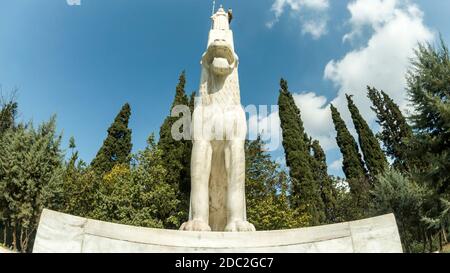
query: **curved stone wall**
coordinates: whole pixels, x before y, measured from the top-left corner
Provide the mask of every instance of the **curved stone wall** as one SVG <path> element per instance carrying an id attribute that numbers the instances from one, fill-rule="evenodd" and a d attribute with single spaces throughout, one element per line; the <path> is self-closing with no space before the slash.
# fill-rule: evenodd
<path id="1" fill-rule="evenodd" d="M 122 225 L 81 218 L 49 210 L 44 210 L 41 216 L 33 251 L 37 253 L 49 252 L 96 253 L 149 253 L 153 252 L 190 253 L 196 252 L 217 253 L 243 252 L 262 253 L 285 252 L 308 253 L 335 252 L 343 253 L 394 252 L 403 252 L 395 219 L 392 214 L 351 222 L 297 229 L 274 231 L 263 231 L 243 233 L 208 232 L 191 232 L 171 230 L 153 229 Z"/>

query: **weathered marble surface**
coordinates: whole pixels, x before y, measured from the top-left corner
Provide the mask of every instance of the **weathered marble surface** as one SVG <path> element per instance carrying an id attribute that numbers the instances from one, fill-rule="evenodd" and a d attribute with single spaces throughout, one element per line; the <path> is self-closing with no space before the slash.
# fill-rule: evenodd
<path id="1" fill-rule="evenodd" d="M 315 227 L 277 231 L 240 232 L 194 232 L 143 228 L 109 223 L 72 216 L 49 210 L 44 210 L 41 216 L 33 251 L 37 253 L 48 252 L 103 253 L 146 253 L 159 252 L 182 253 L 224 253 L 241 252 L 264 253 L 289 252 L 300 253 L 321 253 L 326 252 L 337 253 L 371 253 L 402 252 L 399 234 L 394 216 L 391 214 L 363 220 Z"/>
<path id="2" fill-rule="evenodd" d="M 239 231 L 243 232 L 254 231 L 255 227 L 246 220 L 245 183 L 245 139 L 247 131 L 246 115 L 241 104 L 238 71 L 239 59 L 234 48 L 233 34 L 229 22 L 229 14 L 221 7 L 212 17 L 212 26 L 209 33 L 207 48 L 201 59 L 201 75 L 199 91 L 200 102 L 196 104 L 193 115 L 191 132 L 193 143 L 191 163 L 191 181 L 190 214 L 189 221 L 183 224 L 179 229 L 187 231 Z"/>

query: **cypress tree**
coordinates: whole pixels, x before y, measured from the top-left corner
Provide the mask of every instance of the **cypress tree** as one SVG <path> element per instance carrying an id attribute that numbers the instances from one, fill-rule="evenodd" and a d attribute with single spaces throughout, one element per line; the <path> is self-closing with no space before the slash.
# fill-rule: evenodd
<path id="1" fill-rule="evenodd" d="M 131 158 L 130 154 L 132 149 L 131 137 L 132 131 L 128 128 L 128 124 L 131 113 L 130 105 L 127 102 L 121 109 L 114 121 L 108 130 L 108 134 L 102 146 L 90 166 L 99 174 L 104 174 L 112 170 L 113 167 L 118 164 L 129 164 Z"/>
<path id="2" fill-rule="evenodd" d="M 196 92 L 192 92 L 190 97 L 189 100 L 189 107 L 191 114 L 192 115 L 194 111 L 195 107 Z"/>
<path id="3" fill-rule="evenodd" d="M 334 222 L 334 215 L 333 215 L 336 203 L 333 183 L 327 171 L 326 155 L 320 144 L 318 140 L 314 140 L 311 147 L 313 154 L 313 171 L 315 178 L 316 182 L 319 183 L 321 196 L 324 206 L 325 213 L 326 219 L 328 223 Z"/>
<path id="4" fill-rule="evenodd" d="M 407 123 L 406 119 L 401 112 L 398 105 L 383 91 L 379 91 L 375 88 L 368 87 L 368 96 L 374 106 L 370 108 L 376 113 L 377 119 L 377 123 L 381 126 L 382 131 L 376 135 L 382 141 L 384 148 L 384 152 L 389 156 L 394 159 L 394 167 L 402 171 L 408 171 L 407 155 L 406 157 L 407 149 L 406 140 L 412 137 L 412 129 Z"/>
<path id="5" fill-rule="evenodd" d="M 382 174 L 385 169 L 388 165 L 387 160 L 383 152 L 377 139 L 369 127 L 367 123 L 363 118 L 360 113 L 358 109 L 354 103 L 351 95 L 346 95 L 347 100 L 348 104 L 348 108 L 351 114 L 354 125 L 359 137 L 359 142 L 364 156 L 364 160 L 369 171 L 371 178 L 372 184 L 378 174 Z"/>
<path id="6" fill-rule="evenodd" d="M 305 208 L 311 217 L 311 224 L 314 225 L 322 223 L 325 217 L 324 212 L 324 206 L 320 194 L 319 186 L 315 180 L 311 168 L 311 155 L 309 149 L 309 141 L 304 130 L 300 111 L 296 105 L 291 93 L 289 92 L 287 82 L 281 78 L 280 87 L 281 87 L 278 101 L 283 140 L 283 145 L 286 156 L 286 163 L 289 168 L 290 176 L 292 180 L 292 199 L 294 206 Z"/>
<path id="7" fill-rule="evenodd" d="M 410 156 L 421 160 L 418 167 L 421 172 L 416 174 L 420 180 L 434 187 L 438 193 L 448 192 L 450 187 L 450 104 L 449 100 L 450 96 L 450 60 L 448 48 L 441 39 L 440 48 L 436 49 L 429 45 L 420 45 L 416 52 L 416 57 L 412 64 L 412 68 L 409 72 L 407 78 L 408 87 L 407 89 L 409 98 L 414 108 L 414 113 L 410 118 L 415 134 L 411 142 Z"/>
<path id="8" fill-rule="evenodd" d="M 370 187 L 367 180 L 367 174 L 357 143 L 347 128 L 345 123 L 337 109 L 331 104 L 332 119 L 337 133 L 336 140 L 341 152 L 343 156 L 343 171 L 346 176 L 351 191 L 354 196 L 361 196 L 366 195 Z"/>
<path id="9" fill-rule="evenodd" d="M 160 129 L 160 138 L 157 146 L 162 150 L 162 157 L 165 167 L 168 171 L 166 179 L 169 184 L 176 186 L 178 193 L 178 197 L 181 201 L 179 210 L 185 212 L 184 218 L 186 218 L 189 208 L 190 186 L 190 162 L 191 158 L 192 142 L 187 140 L 176 141 L 172 136 L 171 130 L 173 125 L 180 117 L 173 117 L 169 114 L 164 121 Z M 185 72 L 183 71 L 180 76 L 176 89 L 174 100 L 170 109 L 170 114 L 174 107 L 179 105 L 190 106 L 190 102 L 185 92 L 185 87 L 186 81 Z M 185 220 L 180 218 L 181 222 Z M 182 128 L 186 130 L 189 128 Z"/>

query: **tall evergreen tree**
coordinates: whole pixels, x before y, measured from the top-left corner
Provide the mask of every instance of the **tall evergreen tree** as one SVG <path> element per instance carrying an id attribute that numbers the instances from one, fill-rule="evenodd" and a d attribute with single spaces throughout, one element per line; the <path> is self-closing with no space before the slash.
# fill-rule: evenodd
<path id="1" fill-rule="evenodd" d="M 407 144 L 404 142 L 412 136 L 412 129 L 408 124 L 399 107 L 384 91 L 378 91 L 376 88 L 368 87 L 368 96 L 374 106 L 370 108 L 376 113 L 377 118 L 377 122 L 382 128 L 381 132 L 376 135 L 382 141 L 384 148 L 384 152 L 389 156 L 394 159 L 394 167 L 402 171 L 408 171 L 407 154 Z"/>
<path id="2" fill-rule="evenodd" d="M 351 191 L 354 196 L 361 196 L 366 195 L 370 187 L 367 180 L 367 174 L 357 143 L 347 128 L 345 123 L 337 109 L 331 104 L 332 119 L 337 133 L 336 140 L 341 152 L 343 156 L 343 171 L 346 176 Z"/>
<path id="3" fill-rule="evenodd" d="M 127 102 L 121 109 L 111 126 L 109 128 L 107 137 L 91 164 L 92 168 L 99 174 L 104 174 L 112 170 L 113 167 L 118 164 L 129 164 L 131 157 L 130 153 L 132 149 L 131 137 L 132 131 L 128 128 L 128 124 L 131 113 L 130 105 Z"/>
<path id="4" fill-rule="evenodd" d="M 326 219 L 328 223 L 334 222 L 335 196 L 334 188 L 332 180 L 328 174 L 327 170 L 326 155 L 324 151 L 320 145 L 319 141 L 316 140 L 312 142 L 313 161 L 312 170 L 317 184 L 319 184 L 320 188 L 321 197 L 324 205 Z"/>
<path id="5" fill-rule="evenodd" d="M 291 93 L 289 92 L 287 82 L 281 78 L 280 85 L 281 88 L 278 101 L 283 140 L 283 145 L 286 156 L 286 163 L 289 168 L 292 181 L 292 192 L 293 204 L 298 207 L 304 207 L 311 216 L 311 224 L 315 225 L 323 222 L 325 218 L 324 207 L 320 194 L 319 186 L 315 181 L 311 168 L 311 155 L 309 151 L 309 141 L 304 130 L 300 111 L 296 105 Z"/>
<path id="6" fill-rule="evenodd" d="M 0 102 L 0 138 L 4 132 L 9 129 L 14 127 L 17 114 L 17 110 L 18 106 L 17 102 L 13 99 L 7 100 L 1 99 Z"/>
<path id="7" fill-rule="evenodd" d="M 196 92 L 192 92 L 190 97 L 189 100 L 189 107 L 191 114 L 192 115 L 195 109 L 195 102 L 196 96 Z"/>
<path id="8" fill-rule="evenodd" d="M 348 108 L 351 114 L 353 122 L 359 138 L 359 143 L 364 156 L 364 160 L 369 171 L 371 178 L 371 182 L 374 182 L 378 174 L 382 174 L 388 165 L 386 157 L 381 149 L 380 144 L 367 123 L 363 118 L 360 113 L 353 101 L 352 96 L 346 95 L 347 100 L 348 104 Z"/>
<path id="9" fill-rule="evenodd" d="M 160 138 L 158 144 L 159 147 L 162 151 L 162 157 L 165 167 L 168 171 L 166 178 L 169 183 L 173 185 L 177 185 L 179 192 L 179 197 L 181 201 L 179 210 L 185 212 L 184 218 L 188 216 L 190 192 L 190 166 L 192 143 L 190 140 L 175 140 L 172 135 L 172 127 L 174 124 L 180 117 L 172 117 L 171 113 L 164 121 L 160 129 Z M 176 88 L 175 96 L 172 105 L 170 109 L 170 113 L 175 106 L 186 106 L 190 107 L 190 102 L 185 92 L 186 77 L 184 70 L 180 75 L 178 84 Z M 184 130 L 189 130 L 189 128 L 181 128 Z M 181 221 L 186 220 L 181 218 Z"/>
<path id="10" fill-rule="evenodd" d="M 412 68 L 409 72 L 407 78 L 408 87 L 407 89 L 410 100 L 414 108 L 414 113 L 410 118 L 415 134 L 411 143 L 412 148 L 410 149 L 411 157 L 421 158 L 421 165 L 429 167 L 417 174 L 421 180 L 434 187 L 438 193 L 448 192 L 450 188 L 450 73 L 450 61 L 448 48 L 441 39 L 440 48 L 436 49 L 429 45 L 420 45 L 416 53 L 416 57 L 412 64 Z M 417 166 L 422 170 L 421 166 Z"/>

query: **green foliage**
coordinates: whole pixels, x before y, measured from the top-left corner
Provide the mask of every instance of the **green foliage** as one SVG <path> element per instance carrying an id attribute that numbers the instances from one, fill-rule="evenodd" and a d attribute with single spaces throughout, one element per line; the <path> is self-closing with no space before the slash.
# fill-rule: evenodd
<path id="1" fill-rule="evenodd" d="M 343 171 L 346 176 L 351 192 L 354 196 L 355 199 L 361 198 L 365 200 L 370 188 L 367 177 L 367 173 L 359 151 L 358 145 L 353 137 L 347 128 L 345 123 L 337 109 L 331 104 L 332 119 L 337 133 L 336 140 L 341 152 L 343 156 Z"/>
<path id="2" fill-rule="evenodd" d="M 386 157 L 380 147 L 380 145 L 377 139 L 374 135 L 366 121 L 364 120 L 355 104 L 354 103 L 351 95 L 346 95 L 348 106 L 349 111 L 350 111 L 355 128 L 358 134 L 359 143 L 364 157 L 365 162 L 371 178 L 372 183 L 375 181 L 375 177 L 379 174 L 381 174 L 388 165 Z"/>
<path id="3" fill-rule="evenodd" d="M 177 187 L 178 197 L 181 200 L 180 207 L 177 209 L 185 213 L 181 217 L 180 221 L 186 221 L 188 216 L 190 192 L 190 162 L 191 158 L 192 142 L 188 140 L 176 140 L 173 138 L 171 130 L 173 125 L 180 117 L 172 117 L 170 114 L 164 121 L 160 129 L 160 138 L 158 144 L 159 147 L 162 151 L 162 158 L 165 168 L 170 171 L 166 174 L 166 179 L 170 185 L 171 184 Z M 186 82 L 185 73 L 183 70 L 179 78 L 179 82 L 176 88 L 176 92 L 174 100 L 172 104 L 171 111 L 176 106 L 189 106 L 192 110 L 194 103 L 194 96 L 191 96 L 190 102 L 185 92 L 185 86 Z M 183 128 L 183 130 L 187 130 L 189 128 Z"/>
<path id="4" fill-rule="evenodd" d="M 292 228 L 298 228 L 303 226 L 307 226 L 310 220 L 310 216 L 304 213 L 302 213 L 300 209 L 294 208 L 290 205 L 288 195 L 289 182 L 286 173 L 279 169 L 279 165 L 272 161 L 270 156 L 263 148 L 264 144 L 259 137 L 256 141 L 246 141 L 246 185 L 247 213 L 249 221 L 253 223 L 257 230 L 274 230 Z"/>
<path id="5" fill-rule="evenodd" d="M 62 199 L 62 177 L 63 173 L 62 162 L 62 154 L 59 148 L 61 137 L 55 134 L 55 119 L 53 118 L 48 122 L 43 124 L 36 129 L 33 128 L 32 124 L 20 125 L 13 130 L 9 129 L 4 134 L 0 142 L 0 219 L 4 231 L 3 242 L 16 250 L 27 251 L 33 238 L 41 211 L 44 207 L 51 208 L 58 208 Z"/>
<path id="6" fill-rule="evenodd" d="M 426 217 L 426 216 L 422 218 L 422 222 L 426 225 L 427 230 L 439 238 L 439 246 L 441 251 L 443 247 L 443 242 L 448 243 L 447 235 L 450 230 L 450 202 L 442 197 L 440 200 L 440 204 L 439 208 L 440 212 L 437 217 L 433 218 Z"/>
<path id="7" fill-rule="evenodd" d="M 379 143 L 350 97 L 346 97 L 364 157 L 363 161 L 357 143 L 350 133 L 336 108 L 331 106 L 332 117 L 337 133 L 336 140 L 343 156 L 343 168 L 346 180 L 328 176 L 325 154 L 319 142 L 308 138 L 302 122 L 301 115 L 285 80 L 281 80 L 278 104 L 288 171 L 282 170 L 264 149 L 264 143 L 259 139 L 246 143 L 246 190 L 248 219 L 260 230 L 286 229 L 326 223 L 349 221 L 391 212 L 395 214 L 404 247 L 407 252 L 434 251 L 446 242 L 450 226 L 450 173 L 450 110 L 449 106 L 450 88 L 450 61 L 448 48 L 442 42 L 439 50 L 427 45 L 420 45 L 407 77 L 408 92 L 414 111 L 410 118 L 411 129 L 397 106 L 387 94 L 374 88 L 368 88 L 368 95 L 382 130 L 377 136 L 383 143 L 384 152 L 394 160 L 394 167 L 390 169 Z M 108 135 L 90 167 L 80 160 L 73 136 L 69 141 L 70 153 L 66 163 L 60 148 L 61 137 L 55 133 L 55 118 L 35 129 L 31 124 L 16 124 L 17 104 L 14 100 L 2 100 L 0 107 L 0 243 L 20 251 L 29 251 L 41 212 L 44 207 L 84 217 L 124 224 L 157 228 L 177 228 L 186 219 L 189 206 L 191 141 L 174 141 L 171 133 L 172 125 L 180 118 L 168 116 L 162 125 L 158 144 L 150 137 L 146 148 L 131 156 L 131 130 L 127 127 L 131 112 L 129 104 L 125 104 L 108 130 Z M 188 98 L 185 93 L 186 78 L 184 71 L 180 76 L 172 106 L 187 105 L 192 112 L 194 108 L 194 93 Z"/>
<path id="8" fill-rule="evenodd" d="M 374 196 L 372 207 L 375 215 L 389 213 L 393 213 L 396 217 L 403 244 L 406 251 L 411 252 L 415 249 L 411 247 L 424 235 L 424 227 L 421 220 L 424 214 L 425 206 L 425 202 L 430 196 L 430 191 L 404 176 L 398 171 L 394 169 L 387 169 L 384 174 L 377 175 L 377 182 L 372 192 Z"/>
<path id="9" fill-rule="evenodd" d="M 408 95 L 414 109 L 413 113 L 409 118 L 413 128 L 413 135 L 408 142 L 408 158 L 412 164 L 412 175 L 425 187 L 430 187 L 434 193 L 427 199 L 424 205 L 424 214 L 423 221 L 427 228 L 427 239 L 430 251 L 437 247 L 442 248 L 443 240 L 445 243 L 449 227 L 445 217 L 447 209 L 445 200 L 448 200 L 450 192 L 450 107 L 449 99 L 450 91 L 450 60 L 448 48 L 441 39 L 440 48 L 434 48 L 430 44 L 420 45 L 416 51 L 416 57 L 412 62 L 412 66 L 407 75 Z"/>
<path id="10" fill-rule="evenodd" d="M 189 107 L 191 114 L 194 112 L 195 108 L 195 102 L 196 96 L 196 92 L 192 92 L 190 97 L 189 100 Z"/>
<path id="11" fill-rule="evenodd" d="M 162 151 L 157 148 L 152 138 L 150 138 L 146 149 L 136 155 L 135 161 L 132 168 L 126 165 L 117 165 L 107 174 L 100 181 L 99 197 L 95 205 L 91 216 L 96 219 L 124 224 L 157 228 L 162 228 L 172 226 L 179 226 L 180 224 L 176 210 L 179 202 L 176 198 L 176 190 L 163 179 L 168 174 L 161 161 Z"/>
<path id="12" fill-rule="evenodd" d="M 333 218 L 334 222 L 338 223 L 357 220 L 369 217 L 369 213 L 367 209 L 368 204 L 367 197 L 367 193 L 362 196 L 356 195 L 350 191 L 349 184 L 348 180 L 336 177 L 331 177 L 334 188 L 335 196 L 335 206 Z"/>
<path id="13" fill-rule="evenodd" d="M 420 176 L 420 180 L 431 185 L 440 193 L 448 192 L 450 181 L 450 65 L 449 51 L 442 40 L 440 48 L 436 49 L 429 45 L 420 45 L 416 52 L 416 57 L 412 63 L 412 67 L 408 74 L 407 80 L 408 84 L 408 94 L 411 102 L 414 107 L 414 112 L 410 117 L 414 132 L 414 136 L 410 141 L 410 156 L 422 160 L 415 166 L 418 171 L 414 174 Z"/>
<path id="14" fill-rule="evenodd" d="M 59 211 L 78 216 L 85 217 L 91 217 L 95 206 L 99 201 L 100 179 L 97 173 L 87 168 L 81 162 L 77 165 L 73 165 L 69 163 L 64 173 L 64 183 L 63 187 L 64 197 L 64 204 Z"/>
<path id="15" fill-rule="evenodd" d="M 320 145 L 319 141 L 315 140 L 312 144 L 311 148 L 313 153 L 313 159 L 311 165 L 315 180 L 319 185 L 320 195 L 322 199 L 324 205 L 324 209 L 327 223 L 333 223 L 335 220 L 335 208 L 336 204 L 335 195 L 335 189 L 331 178 L 328 174 L 327 169 L 326 156 L 324 151 Z"/>
<path id="16" fill-rule="evenodd" d="M 112 170 L 113 167 L 118 164 L 129 164 L 131 157 L 130 155 L 132 147 L 131 138 L 131 129 L 127 128 L 131 113 L 130 105 L 127 102 L 121 109 L 114 121 L 108 130 L 108 134 L 102 146 L 91 164 L 93 169 L 100 174 L 104 174 Z"/>
<path id="17" fill-rule="evenodd" d="M 67 195 L 66 207 L 62 210 L 68 213 L 84 217 L 124 224 L 156 228 L 168 228 L 180 225 L 180 214 L 177 210 L 180 201 L 177 199 L 176 188 L 166 182 L 165 178 L 167 173 L 162 160 L 162 152 L 155 143 L 152 135 L 148 141 L 148 145 L 145 150 L 138 152 L 134 157 L 132 165 L 120 164 L 114 166 L 112 170 L 103 176 L 81 166 L 75 168 L 68 166 L 66 172 L 65 191 Z"/>
<path id="18" fill-rule="evenodd" d="M 370 108 L 376 113 L 378 123 L 381 127 L 382 131 L 376 135 L 382 141 L 384 148 L 384 152 L 394 160 L 393 166 L 398 169 L 404 171 L 408 171 L 407 149 L 408 149 L 406 142 L 412 135 L 412 129 L 407 123 L 406 119 L 400 110 L 398 105 L 383 91 L 379 91 L 375 88 L 368 87 L 368 96 L 374 106 Z"/>
<path id="19" fill-rule="evenodd" d="M 324 205 L 320 195 L 319 185 L 315 180 L 311 168 L 311 163 L 312 159 L 309 148 L 309 139 L 305 132 L 301 118 L 300 111 L 296 105 L 291 93 L 289 92 L 287 82 L 281 78 L 280 85 L 281 88 L 278 101 L 283 140 L 283 145 L 286 156 L 286 163 L 289 168 L 290 176 L 292 180 L 292 193 L 293 205 L 297 207 L 303 207 L 311 217 L 311 225 L 316 225 L 325 222 Z"/>
<path id="20" fill-rule="evenodd" d="M 18 105 L 14 98 L 14 96 L 11 97 L 13 98 L 8 99 L 0 98 L 0 137 L 9 129 L 13 128 L 15 125 L 15 121 L 17 114 L 18 109 Z"/>

